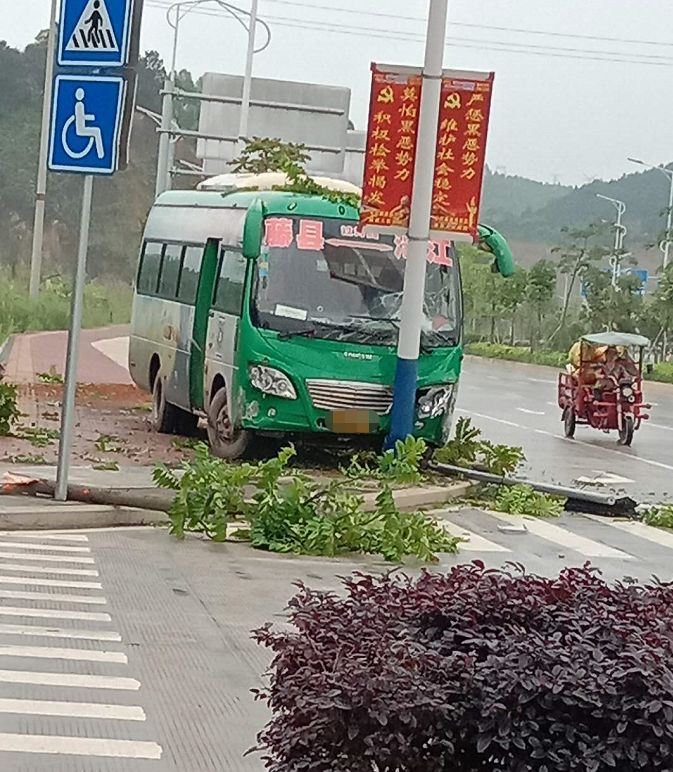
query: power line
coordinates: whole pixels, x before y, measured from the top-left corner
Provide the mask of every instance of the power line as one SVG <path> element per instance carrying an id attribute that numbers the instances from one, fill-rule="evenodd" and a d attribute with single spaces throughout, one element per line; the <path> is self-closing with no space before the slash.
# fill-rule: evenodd
<path id="1" fill-rule="evenodd" d="M 531 44 L 473 38 L 447 38 L 446 44 L 459 48 L 506 53 L 516 53 L 558 58 L 616 63 L 641 64 L 661 66 L 673 66 L 673 58 L 659 55 L 630 53 L 546 46 Z M 325 32 L 350 36 L 419 43 L 425 40 L 425 34 L 386 29 L 376 30 L 331 22 L 324 23 L 310 20 L 301 20 L 290 17 L 280 17 L 264 16 L 267 21 L 279 27 Z M 203 9 L 195 9 L 192 13 L 221 18 L 227 18 L 219 11 Z M 146 5 L 161 8 L 168 8 L 171 4 L 170 0 L 146 0 Z"/>
<path id="2" fill-rule="evenodd" d="M 650 46 L 673 47 L 673 42 L 641 40 L 616 37 L 587 35 L 574 33 L 568 33 L 512 27 L 462 22 L 454 22 L 449 19 L 449 26 L 504 32 L 514 32 L 518 34 L 524 34 L 603 42 L 611 42 Z M 426 19 L 421 17 L 409 16 L 341 7 L 334 7 L 312 3 L 310 5 L 294 0 L 265 0 L 270 3 L 309 10 L 316 9 L 339 13 L 344 13 L 362 16 L 374 17 L 398 20 L 406 22 L 426 23 Z"/>

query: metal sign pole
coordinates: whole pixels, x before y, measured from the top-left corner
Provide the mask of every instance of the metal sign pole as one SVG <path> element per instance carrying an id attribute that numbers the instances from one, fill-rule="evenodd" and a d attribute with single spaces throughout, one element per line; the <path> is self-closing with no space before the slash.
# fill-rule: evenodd
<path id="1" fill-rule="evenodd" d="M 38 299 L 41 281 L 42 259 L 47 181 L 47 159 L 49 147 L 49 136 L 54 66 L 57 31 L 56 17 L 57 13 L 57 0 L 52 0 L 47 48 L 40 143 L 36 190 L 36 195 L 32 247 L 30 281 L 29 290 L 30 296 L 32 300 Z"/>
<path id="2" fill-rule="evenodd" d="M 72 441 L 75 419 L 75 403 L 77 380 L 77 373 L 83 305 L 83 301 L 93 188 L 93 175 L 86 175 L 84 179 L 84 187 L 78 252 L 72 299 L 70 326 L 69 330 L 64 390 L 62 402 L 62 411 L 56 486 L 54 499 L 66 502 Z"/>
<path id="3" fill-rule="evenodd" d="M 390 433 L 386 441 L 386 447 L 394 447 L 395 442 L 412 434 L 414 429 L 417 380 L 426 274 L 427 251 L 429 242 L 435 162 L 443 69 L 443 62 L 449 0 L 430 0 L 425 59 L 420 107 L 413 189 L 411 203 L 408 254 L 406 264 L 399 336 L 396 374 L 394 386 Z"/>

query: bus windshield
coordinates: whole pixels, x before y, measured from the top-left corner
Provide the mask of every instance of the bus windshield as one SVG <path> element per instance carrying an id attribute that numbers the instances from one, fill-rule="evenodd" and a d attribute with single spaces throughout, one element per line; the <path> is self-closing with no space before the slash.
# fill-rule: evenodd
<path id="1" fill-rule="evenodd" d="M 271 217 L 266 220 L 264 245 L 256 267 L 251 307 L 253 322 L 258 327 L 279 332 L 282 337 L 302 336 L 383 345 L 395 345 L 398 334 L 407 243 L 406 236 L 362 234 L 357 223 L 295 217 Z M 424 349 L 458 345 L 460 337 L 462 312 L 460 278 L 456 255 L 450 242 L 430 242 L 428 253 L 422 343 Z"/>

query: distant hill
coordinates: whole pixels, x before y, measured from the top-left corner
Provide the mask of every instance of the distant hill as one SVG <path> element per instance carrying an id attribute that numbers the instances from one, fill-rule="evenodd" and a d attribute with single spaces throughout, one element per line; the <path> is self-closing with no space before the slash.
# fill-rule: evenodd
<path id="1" fill-rule="evenodd" d="M 486 172 L 482 219 L 504 232 L 510 240 L 550 246 L 559 244 L 562 227 L 580 227 L 603 220 L 614 223 L 615 211 L 610 203 L 596 198 L 598 193 L 624 201 L 628 207 L 623 220 L 627 230 L 625 246 L 643 261 L 657 263 L 656 250 L 645 250 L 646 246 L 655 243 L 665 226 L 665 209 L 668 198 L 668 183 L 664 175 L 654 169 L 627 175 L 611 182 L 595 181 L 580 187 L 546 184 L 520 177 Z"/>

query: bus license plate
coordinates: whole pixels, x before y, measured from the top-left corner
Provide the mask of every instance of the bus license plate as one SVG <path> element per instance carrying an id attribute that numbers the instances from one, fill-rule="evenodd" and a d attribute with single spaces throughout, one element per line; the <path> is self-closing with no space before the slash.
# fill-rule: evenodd
<path id="1" fill-rule="evenodd" d="M 377 431 L 379 426 L 378 416 L 375 412 L 363 410 L 339 410 L 330 412 L 327 421 L 328 428 L 335 433 L 352 434 L 368 434 Z"/>

